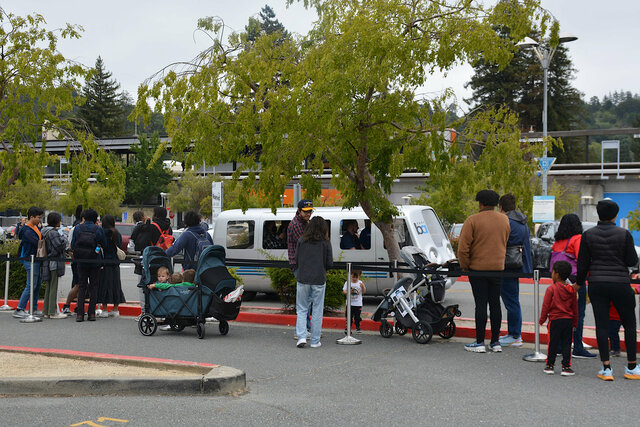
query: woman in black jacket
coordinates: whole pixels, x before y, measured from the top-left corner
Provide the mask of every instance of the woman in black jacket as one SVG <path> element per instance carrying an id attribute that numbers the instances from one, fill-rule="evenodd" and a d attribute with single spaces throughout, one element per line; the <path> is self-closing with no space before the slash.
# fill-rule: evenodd
<path id="1" fill-rule="evenodd" d="M 307 329 L 306 325 L 310 305 L 313 305 L 310 327 L 310 347 L 316 348 L 321 346 L 320 340 L 323 314 L 326 283 L 326 271 L 333 266 L 332 249 L 328 237 L 328 225 L 322 217 L 315 217 L 310 220 L 303 234 L 298 241 L 295 258 L 298 267 L 297 282 L 296 307 L 297 316 L 296 327 L 296 333 L 298 337 L 297 347 L 302 348 L 306 346 Z"/>
<path id="2" fill-rule="evenodd" d="M 577 288 L 585 286 L 585 279 L 589 281 L 588 293 L 592 304 L 596 326 L 596 336 L 603 369 L 598 373 L 598 377 L 606 381 L 613 381 L 613 376 L 609 359 L 608 343 L 609 325 L 609 311 L 611 303 L 619 313 L 624 328 L 628 363 L 624 378 L 640 380 L 640 368 L 636 363 L 636 334 L 635 295 L 630 285 L 630 276 L 628 268 L 638 263 L 638 257 L 629 231 L 616 226 L 615 222 L 619 209 L 617 204 L 611 200 L 600 200 L 597 205 L 597 210 L 600 221 L 597 226 L 583 233 L 579 251 L 577 266 Z"/>
<path id="3" fill-rule="evenodd" d="M 98 292 L 98 303 L 102 303 L 102 310 L 98 310 L 95 314 L 99 317 L 106 317 L 110 316 L 115 317 L 119 316 L 119 304 L 126 302 L 121 286 L 120 269 L 119 264 L 111 262 L 117 261 L 117 248 L 122 246 L 122 237 L 115 227 L 115 218 L 110 215 L 105 215 L 102 219 L 102 226 L 105 236 L 106 244 L 103 248 L 104 261 L 112 261 L 103 265 L 100 276 L 100 282 Z M 113 309 L 109 314 L 107 310 L 107 304 L 113 304 Z"/>

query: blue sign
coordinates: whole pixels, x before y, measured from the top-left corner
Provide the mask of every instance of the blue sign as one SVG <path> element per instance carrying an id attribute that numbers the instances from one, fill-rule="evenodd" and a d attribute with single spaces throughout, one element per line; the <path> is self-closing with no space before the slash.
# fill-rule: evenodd
<path id="1" fill-rule="evenodd" d="M 548 171 L 557 158 L 553 157 L 544 157 L 539 159 L 540 167 L 544 172 L 548 172 Z"/>
<path id="2" fill-rule="evenodd" d="M 126 222 L 127 220 L 128 212 L 124 211 L 122 216 L 123 222 Z"/>

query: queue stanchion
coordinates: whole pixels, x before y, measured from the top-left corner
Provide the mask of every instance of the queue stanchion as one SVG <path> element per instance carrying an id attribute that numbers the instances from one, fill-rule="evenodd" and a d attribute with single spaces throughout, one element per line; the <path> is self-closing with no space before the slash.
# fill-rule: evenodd
<path id="1" fill-rule="evenodd" d="M 347 292 L 346 315 L 347 329 L 346 327 L 347 335 L 343 338 L 336 340 L 337 344 L 346 345 L 355 345 L 363 343 L 358 339 L 351 336 L 351 263 L 347 263 Z"/>
<path id="2" fill-rule="evenodd" d="M 540 277 L 540 270 L 533 270 L 534 282 L 534 314 L 535 336 L 535 344 L 534 353 L 523 356 L 523 360 L 533 362 L 542 362 L 546 361 L 547 356 L 540 352 L 540 327 L 539 323 L 540 309 L 540 285 L 539 281 Z"/>
<path id="3" fill-rule="evenodd" d="M 31 254 L 30 273 L 30 290 L 29 311 L 29 315 L 19 321 L 22 323 L 33 323 L 42 321 L 42 319 L 33 315 L 34 310 L 33 309 L 33 304 L 34 274 L 34 270 L 35 256 Z"/>
<path id="4" fill-rule="evenodd" d="M 0 311 L 7 311 L 12 310 L 12 307 L 8 305 L 8 291 L 9 283 L 10 261 L 10 255 L 8 252 L 7 254 L 6 268 L 5 281 L 4 301 L 4 305 L 0 306 Z"/>

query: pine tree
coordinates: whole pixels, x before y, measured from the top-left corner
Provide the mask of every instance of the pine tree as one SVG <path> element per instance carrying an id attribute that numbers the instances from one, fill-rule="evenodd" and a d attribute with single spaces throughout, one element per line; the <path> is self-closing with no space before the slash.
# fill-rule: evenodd
<path id="1" fill-rule="evenodd" d="M 126 201 L 141 205 L 146 201 L 152 199 L 157 199 L 161 192 L 165 191 L 172 178 L 171 172 L 165 168 L 162 160 L 153 161 L 153 157 L 161 141 L 156 133 L 149 139 L 144 135 L 139 137 L 139 146 L 131 146 L 131 151 L 135 157 L 133 161 L 126 167 L 126 176 L 125 199 Z"/>
<path id="2" fill-rule="evenodd" d="M 253 43 L 260 35 L 266 34 L 269 35 L 279 31 L 282 32 L 282 38 L 288 38 L 290 34 L 285 28 L 283 24 L 279 22 L 279 20 L 275 19 L 275 13 L 270 6 L 266 5 L 261 9 L 259 16 L 259 20 L 252 17 L 249 20 L 249 24 L 245 28 L 247 35 L 247 39 Z"/>
<path id="3" fill-rule="evenodd" d="M 123 121 L 124 107 L 126 96 L 124 93 L 118 93 L 120 86 L 112 77 L 112 73 L 107 71 L 102 60 L 99 56 L 96 61 L 94 73 L 90 79 L 86 83 L 82 90 L 82 94 L 86 101 L 79 109 L 79 115 L 85 122 L 90 131 L 98 138 L 122 136 L 124 130 Z"/>

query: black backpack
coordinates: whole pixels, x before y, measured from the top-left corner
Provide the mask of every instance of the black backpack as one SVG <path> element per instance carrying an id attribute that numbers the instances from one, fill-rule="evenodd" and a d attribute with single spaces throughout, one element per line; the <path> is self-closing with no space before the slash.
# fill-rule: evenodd
<path id="1" fill-rule="evenodd" d="M 79 225 L 79 232 L 75 240 L 74 255 L 74 259 L 97 259 L 97 254 L 95 250 L 97 243 L 96 235 L 97 227 L 95 224 L 93 229 L 87 229 L 84 225 Z"/>

